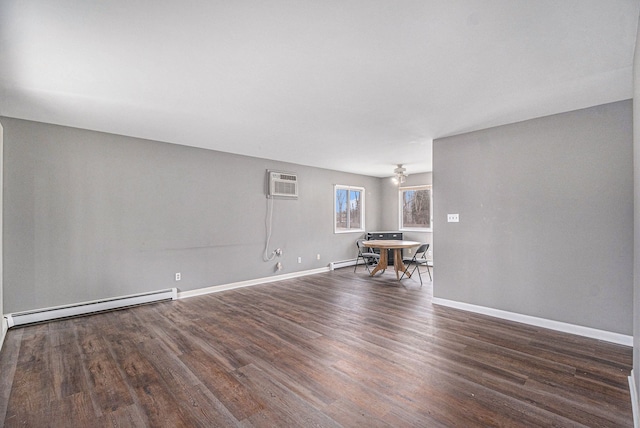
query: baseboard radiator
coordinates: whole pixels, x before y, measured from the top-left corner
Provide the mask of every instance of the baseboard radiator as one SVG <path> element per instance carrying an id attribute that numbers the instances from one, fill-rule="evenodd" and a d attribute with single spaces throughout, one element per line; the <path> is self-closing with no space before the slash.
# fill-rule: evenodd
<path id="1" fill-rule="evenodd" d="M 350 266 L 352 266 L 356 264 L 356 259 L 349 259 L 347 260 L 346 260 L 331 262 L 329 266 L 331 271 L 332 270 L 339 268 Z"/>
<path id="2" fill-rule="evenodd" d="M 107 311 L 132 306 L 161 301 L 166 300 L 177 300 L 177 288 L 172 288 L 164 290 L 93 301 L 42 309 L 9 314 L 5 314 L 9 328 L 22 325 L 48 321 L 56 319 L 72 317 Z"/>

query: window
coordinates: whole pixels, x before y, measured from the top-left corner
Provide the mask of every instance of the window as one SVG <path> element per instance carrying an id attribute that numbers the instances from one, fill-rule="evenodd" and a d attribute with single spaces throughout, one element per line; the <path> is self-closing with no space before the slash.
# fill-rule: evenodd
<path id="1" fill-rule="evenodd" d="M 399 203 L 400 211 L 399 215 L 400 221 L 400 230 L 431 230 L 432 226 L 431 210 L 432 194 L 432 190 L 431 186 L 423 185 L 425 186 L 404 187 L 399 189 Z"/>
<path id="2" fill-rule="evenodd" d="M 335 185 L 334 199 L 335 203 L 334 216 L 334 221 L 335 233 L 359 232 L 363 232 L 365 227 L 364 218 L 364 203 L 365 189 L 360 187 L 347 186 L 339 185 Z"/>

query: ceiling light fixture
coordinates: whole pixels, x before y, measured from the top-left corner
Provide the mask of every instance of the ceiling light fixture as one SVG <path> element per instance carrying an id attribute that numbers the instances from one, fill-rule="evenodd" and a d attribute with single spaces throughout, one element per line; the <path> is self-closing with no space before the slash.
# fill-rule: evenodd
<path id="1" fill-rule="evenodd" d="M 406 168 L 404 168 L 402 164 L 397 164 L 397 168 L 394 169 L 394 172 L 395 176 L 393 179 L 394 182 L 399 185 L 405 183 L 407 176 L 408 178 L 408 174 L 405 174 Z"/>

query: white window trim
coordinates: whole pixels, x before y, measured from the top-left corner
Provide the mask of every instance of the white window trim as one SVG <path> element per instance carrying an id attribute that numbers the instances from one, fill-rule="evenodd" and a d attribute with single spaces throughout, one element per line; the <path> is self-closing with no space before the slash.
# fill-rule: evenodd
<path id="1" fill-rule="evenodd" d="M 365 188 L 357 186 L 339 185 L 334 185 L 333 198 L 334 203 L 333 218 L 334 233 L 338 234 L 347 233 L 362 233 L 366 230 L 365 221 Z M 356 190 L 361 192 L 361 227 L 357 229 L 337 229 L 337 220 L 336 216 L 337 212 L 336 199 L 336 192 L 338 189 L 343 190 Z"/>
<path id="2" fill-rule="evenodd" d="M 419 185 L 413 186 L 399 187 L 398 192 L 398 227 L 399 231 L 433 232 L 433 191 L 432 185 Z M 403 191 L 408 190 L 425 190 L 427 189 L 431 189 L 430 196 L 431 201 L 430 206 L 431 207 L 430 214 L 430 223 L 432 226 L 431 228 L 423 228 L 407 227 L 403 227 L 403 200 L 402 195 Z"/>

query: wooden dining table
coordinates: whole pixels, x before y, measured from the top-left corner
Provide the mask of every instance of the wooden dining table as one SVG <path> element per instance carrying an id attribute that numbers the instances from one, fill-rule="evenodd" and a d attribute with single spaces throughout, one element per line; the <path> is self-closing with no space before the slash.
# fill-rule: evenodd
<path id="1" fill-rule="evenodd" d="M 369 240 L 361 243 L 364 247 L 380 249 L 380 259 L 375 268 L 371 271 L 370 275 L 374 276 L 377 272 L 386 270 L 388 266 L 388 249 L 393 250 L 394 254 L 394 268 L 398 279 L 400 279 L 400 272 L 406 272 L 405 275 L 409 277 L 411 276 L 403 262 L 402 250 L 406 248 L 418 247 L 421 243 L 420 242 L 404 240 Z"/>

